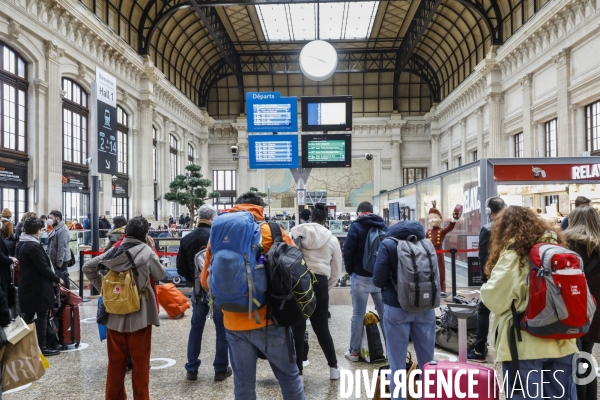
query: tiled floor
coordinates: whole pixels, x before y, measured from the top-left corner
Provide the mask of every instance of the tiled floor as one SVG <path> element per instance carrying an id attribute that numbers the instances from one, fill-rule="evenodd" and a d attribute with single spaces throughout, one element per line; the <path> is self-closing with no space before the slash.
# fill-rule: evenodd
<path id="1" fill-rule="evenodd" d="M 158 367 L 167 365 L 170 360 L 175 364 L 165 368 L 151 370 L 150 394 L 152 399 L 204 399 L 225 400 L 233 399 L 233 382 L 231 378 L 219 383 L 213 382 L 213 373 L 212 362 L 214 355 L 215 331 L 211 321 L 207 323 L 203 341 L 202 362 L 198 380 L 194 382 L 186 381 L 185 376 L 186 348 L 189 330 L 191 310 L 188 310 L 184 318 L 177 320 L 170 320 L 161 312 L 161 326 L 153 329 L 152 359 L 164 358 L 169 360 L 156 360 L 151 365 Z M 4 398 L 8 400 L 56 399 L 65 400 L 83 399 L 88 400 L 103 399 L 106 374 L 106 344 L 99 341 L 95 318 L 96 308 L 93 302 L 83 303 L 81 308 L 82 328 L 82 340 L 88 347 L 79 351 L 63 353 L 58 356 L 49 358 L 50 367 L 42 379 L 17 392 L 4 394 Z M 306 399 L 331 400 L 339 398 L 339 381 L 330 381 L 328 367 L 315 336 L 309 327 L 310 352 L 309 357 L 310 365 L 304 369 Z M 342 356 L 348 347 L 351 310 L 350 305 L 332 305 L 330 325 L 338 357 L 338 361 L 342 368 L 352 370 L 356 368 L 373 370 L 382 366 L 386 363 L 367 364 L 363 362 L 351 363 Z M 257 391 L 258 399 L 276 400 L 281 399 L 277 382 L 266 361 L 259 361 L 257 381 Z M 436 349 L 436 358 L 443 359 L 448 352 Z M 334 296 L 339 296 L 343 300 L 348 294 L 334 291 Z M 132 400 L 131 385 L 127 382 L 128 396 Z M 362 393 L 362 399 L 368 398 Z"/>

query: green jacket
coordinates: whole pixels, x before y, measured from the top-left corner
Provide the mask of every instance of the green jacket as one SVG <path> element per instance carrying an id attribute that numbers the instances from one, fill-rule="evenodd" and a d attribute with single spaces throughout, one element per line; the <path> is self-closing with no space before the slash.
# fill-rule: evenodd
<path id="1" fill-rule="evenodd" d="M 514 302 L 517 312 L 524 312 L 527 306 L 529 295 L 527 280 L 529 265 L 528 257 L 520 258 L 515 251 L 507 248 L 502 251 L 498 260 L 492 271 L 490 278 L 481 288 L 481 301 L 495 314 L 492 332 L 492 337 L 494 341 L 495 355 L 496 362 L 512 361 L 509 345 L 509 335 L 513 320 L 510 306 Z M 575 340 L 559 340 L 538 338 L 521 330 L 522 341 L 517 343 L 519 360 L 530 360 L 546 358 L 559 358 L 578 352 Z M 537 242 L 556 243 L 556 233 L 548 232 Z"/>

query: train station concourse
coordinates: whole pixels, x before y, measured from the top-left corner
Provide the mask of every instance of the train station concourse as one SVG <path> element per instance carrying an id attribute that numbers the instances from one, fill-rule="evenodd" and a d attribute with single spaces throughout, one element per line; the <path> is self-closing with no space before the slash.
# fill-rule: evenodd
<path id="1" fill-rule="evenodd" d="M 500 378 L 516 369 L 514 347 L 533 349 L 551 339 L 547 357 L 557 362 L 579 350 L 599 360 L 600 325 L 592 319 L 600 277 L 592 274 L 600 256 L 599 227 L 585 231 L 587 253 L 573 245 L 571 226 L 597 219 L 600 203 L 600 0 L 4 0 L 0 1 L 0 321 L 8 338 L 0 332 L 2 393 L 6 399 L 301 399 L 376 398 L 362 379 L 383 367 L 405 371 L 395 354 L 408 351 L 415 362 L 408 370 L 466 363 Z M 491 331 L 522 315 L 483 304 L 499 286 L 492 273 L 511 250 L 524 259 L 536 243 L 524 239 L 537 225 L 551 245 L 572 243 L 568 271 L 547 283 L 561 296 L 586 294 L 588 301 L 566 302 L 563 309 L 588 304 L 586 323 L 555 322 L 566 330 L 549 339 L 539 332 L 529 335 L 531 314 L 524 315 L 519 329 L 527 339 L 516 346 Z M 585 377 L 555 379 L 567 387 L 562 398 L 591 399 L 599 394 L 591 360 Z M 397 286 L 403 270 L 402 246 L 422 242 L 425 273 L 414 255 L 413 282 Z M 530 223 L 505 242 L 493 235 L 495 218 L 508 218 L 509 211 L 522 213 L 505 232 L 526 221 Z M 523 279 L 523 293 L 515 282 L 506 296 L 525 311 L 535 288 Z M 448 304 L 460 304 L 471 314 L 462 333 L 462 320 Z M 580 283 L 555 283 L 578 275 Z M 576 217 L 583 210 L 595 210 L 594 216 Z M 556 276 L 557 264 L 545 276 Z"/>

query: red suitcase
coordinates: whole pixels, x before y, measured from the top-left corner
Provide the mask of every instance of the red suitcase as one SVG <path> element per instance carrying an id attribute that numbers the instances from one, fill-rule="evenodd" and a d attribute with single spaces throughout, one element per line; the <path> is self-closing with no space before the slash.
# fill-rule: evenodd
<path id="1" fill-rule="evenodd" d="M 59 324 L 59 330 L 58 334 L 59 342 L 64 351 L 69 345 L 73 345 L 78 348 L 81 340 L 80 317 L 79 303 L 82 299 L 78 296 L 76 296 L 69 291 L 61 287 L 57 296 L 59 304 L 57 317 Z M 60 304 L 62 300 L 67 300 L 62 304 Z"/>
<path id="2" fill-rule="evenodd" d="M 500 399 L 499 388 L 495 376 L 495 370 L 492 368 L 467 362 L 467 336 L 466 321 L 468 317 L 476 313 L 476 305 L 454 304 L 448 303 L 448 307 L 450 312 L 457 316 L 458 322 L 459 362 L 445 361 L 433 361 L 426 364 L 423 368 L 423 378 L 429 370 L 433 374 L 431 377 L 434 384 L 429 387 L 429 393 L 434 394 L 434 398 L 438 400 L 449 400 L 469 398 L 468 393 L 470 391 L 477 396 L 472 398 L 495 400 Z M 446 391 L 437 375 L 442 373 L 444 380 L 448 381 L 451 373 L 451 390 Z M 468 371 L 460 377 L 458 390 L 454 386 L 456 373 L 459 371 Z M 477 382 L 472 388 L 469 388 L 469 370 L 473 376 L 471 382 Z M 425 384 L 423 388 L 425 398 Z M 502 381 L 500 376 L 497 378 Z"/>

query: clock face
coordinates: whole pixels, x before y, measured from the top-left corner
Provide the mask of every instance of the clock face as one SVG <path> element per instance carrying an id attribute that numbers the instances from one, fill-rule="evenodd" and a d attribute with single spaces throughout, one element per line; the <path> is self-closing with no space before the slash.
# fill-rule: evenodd
<path id="1" fill-rule="evenodd" d="M 338 60 L 336 51 L 332 45 L 325 41 L 319 40 L 314 40 L 305 45 L 300 54 L 299 62 L 302 73 L 308 78 L 315 81 L 322 81 L 332 76 L 336 69 Z"/>

